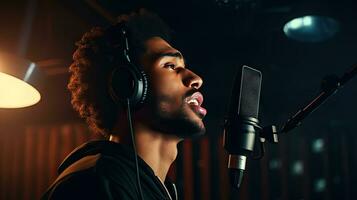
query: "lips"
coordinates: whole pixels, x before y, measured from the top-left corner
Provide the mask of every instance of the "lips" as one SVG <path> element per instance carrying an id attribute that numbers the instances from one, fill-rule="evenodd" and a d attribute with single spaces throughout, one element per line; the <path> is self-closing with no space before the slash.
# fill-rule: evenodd
<path id="1" fill-rule="evenodd" d="M 204 99 L 202 94 L 199 92 L 195 92 L 190 96 L 185 99 L 186 103 L 188 103 L 191 108 L 195 113 L 199 114 L 202 118 L 207 114 L 207 110 L 205 108 L 201 107 L 202 104 Z"/>

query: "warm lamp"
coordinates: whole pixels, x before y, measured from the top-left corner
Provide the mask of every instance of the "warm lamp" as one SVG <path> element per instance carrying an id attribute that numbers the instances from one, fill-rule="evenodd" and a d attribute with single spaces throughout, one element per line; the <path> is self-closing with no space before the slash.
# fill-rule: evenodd
<path id="1" fill-rule="evenodd" d="M 36 66 L 36 64 L 28 60 L 9 54 L 0 52 L 0 108 L 18 108 L 27 107 L 35 104 L 39 102 L 41 98 L 40 92 L 35 87 L 37 79 L 39 72 Z"/>

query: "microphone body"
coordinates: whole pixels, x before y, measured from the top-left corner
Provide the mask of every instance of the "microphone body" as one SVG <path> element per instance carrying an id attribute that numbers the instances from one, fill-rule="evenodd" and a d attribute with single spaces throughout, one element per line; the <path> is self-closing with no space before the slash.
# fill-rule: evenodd
<path id="1" fill-rule="evenodd" d="M 254 150 L 254 146 L 257 134 L 261 129 L 259 125 L 258 115 L 260 94 L 262 76 L 260 71 L 247 66 L 243 66 L 241 71 L 238 72 L 236 76 L 231 99 L 228 118 L 226 119 L 224 129 L 224 147 L 229 154 L 228 166 L 229 170 L 230 182 L 233 187 L 239 188 L 241 184 L 246 166 L 247 159 Z"/>

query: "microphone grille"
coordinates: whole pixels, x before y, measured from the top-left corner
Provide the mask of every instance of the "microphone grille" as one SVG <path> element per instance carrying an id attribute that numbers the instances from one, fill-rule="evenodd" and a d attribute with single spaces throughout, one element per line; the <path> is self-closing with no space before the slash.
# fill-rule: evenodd
<path id="1" fill-rule="evenodd" d="M 247 66 L 243 66 L 242 68 L 241 77 L 239 100 L 238 111 L 238 115 L 246 117 L 251 117 L 258 118 L 259 106 L 260 95 L 261 87 L 262 76 L 261 72 L 257 70 Z"/>

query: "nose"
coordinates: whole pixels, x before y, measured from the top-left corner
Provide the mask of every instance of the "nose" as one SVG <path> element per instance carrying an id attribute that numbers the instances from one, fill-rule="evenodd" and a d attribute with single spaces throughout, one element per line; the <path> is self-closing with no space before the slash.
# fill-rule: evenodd
<path id="1" fill-rule="evenodd" d="M 183 82 L 185 86 L 190 87 L 197 89 L 198 89 L 202 86 L 203 82 L 202 78 L 193 72 L 188 69 L 186 69 L 185 72 L 184 79 L 183 77 Z"/>

